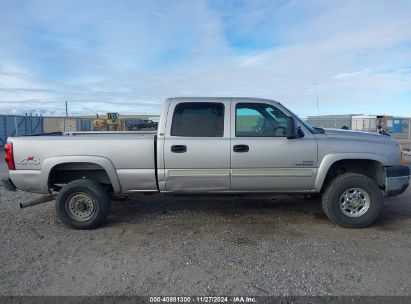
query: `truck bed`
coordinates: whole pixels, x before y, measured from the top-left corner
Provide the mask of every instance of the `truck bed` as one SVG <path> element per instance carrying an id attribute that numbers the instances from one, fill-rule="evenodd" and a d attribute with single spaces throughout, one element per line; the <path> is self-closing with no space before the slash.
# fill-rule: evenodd
<path id="1" fill-rule="evenodd" d="M 112 167 L 118 177 L 116 184 L 121 185 L 121 193 L 137 191 L 156 191 L 157 187 L 155 175 L 155 140 L 156 132 L 115 132 L 69 132 L 51 136 L 49 135 L 16 137 L 12 139 L 16 170 L 9 172 L 16 186 L 22 190 L 38 192 L 42 189 L 41 193 L 47 192 L 44 186 L 48 183 L 43 179 L 48 178 L 47 172 L 52 169 L 52 164 L 57 163 L 60 158 L 68 159 L 72 164 L 79 163 L 85 164 L 92 159 L 98 159 L 100 164 Z"/>

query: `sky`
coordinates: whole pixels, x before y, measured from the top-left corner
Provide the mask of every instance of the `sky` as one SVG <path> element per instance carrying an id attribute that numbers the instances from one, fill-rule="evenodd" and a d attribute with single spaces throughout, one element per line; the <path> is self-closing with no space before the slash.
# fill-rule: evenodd
<path id="1" fill-rule="evenodd" d="M 64 115 L 66 99 L 70 115 L 116 112 L 123 114 L 159 114 L 164 98 L 180 96 L 233 96 L 270 98 L 281 102 L 301 116 L 317 115 L 316 103 L 318 98 L 320 114 L 379 114 L 411 116 L 411 0 L 370 0 L 366 1 L 336 0 L 268 0 L 244 1 L 160 0 L 156 1 L 122 0 L 0 0 L 0 113 L 15 114 L 29 113 L 48 115 Z"/>

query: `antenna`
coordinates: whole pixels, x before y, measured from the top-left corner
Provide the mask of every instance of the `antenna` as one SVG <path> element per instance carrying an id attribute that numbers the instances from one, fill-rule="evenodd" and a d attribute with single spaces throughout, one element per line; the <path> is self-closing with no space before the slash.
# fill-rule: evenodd
<path id="1" fill-rule="evenodd" d="M 318 88 L 318 79 L 316 82 L 316 97 L 317 113 L 317 127 L 320 127 L 320 116 L 319 103 Z"/>

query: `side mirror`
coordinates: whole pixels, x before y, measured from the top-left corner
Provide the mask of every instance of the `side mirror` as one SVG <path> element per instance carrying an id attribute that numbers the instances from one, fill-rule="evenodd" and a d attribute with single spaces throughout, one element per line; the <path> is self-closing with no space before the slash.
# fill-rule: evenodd
<path id="1" fill-rule="evenodd" d="M 304 137 L 305 135 L 302 129 L 298 126 L 298 122 L 294 117 L 290 116 L 287 119 L 287 139 L 295 139 Z"/>
<path id="2" fill-rule="evenodd" d="M 304 137 L 305 135 L 305 134 L 301 127 L 299 125 L 298 127 L 298 134 L 300 138 Z"/>

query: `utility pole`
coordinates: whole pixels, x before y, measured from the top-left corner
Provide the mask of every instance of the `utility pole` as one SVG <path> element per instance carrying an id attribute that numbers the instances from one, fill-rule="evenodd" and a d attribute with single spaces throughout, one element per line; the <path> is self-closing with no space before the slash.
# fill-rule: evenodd
<path id="1" fill-rule="evenodd" d="M 411 118 L 409 119 L 408 128 L 408 139 L 411 139 Z"/>
<path id="2" fill-rule="evenodd" d="M 317 127 L 320 127 L 320 115 L 319 104 L 318 89 L 318 79 L 316 82 L 316 97 L 317 113 Z"/>
<path id="3" fill-rule="evenodd" d="M 68 115 L 68 105 L 66 100 L 65 102 L 65 113 L 66 113 L 65 117 L 69 116 Z M 63 130 L 65 133 L 66 129 L 66 118 L 64 118 L 63 121 Z"/>
<path id="4" fill-rule="evenodd" d="M 14 117 L 15 129 L 15 136 L 18 136 L 18 129 L 17 116 Z"/>

